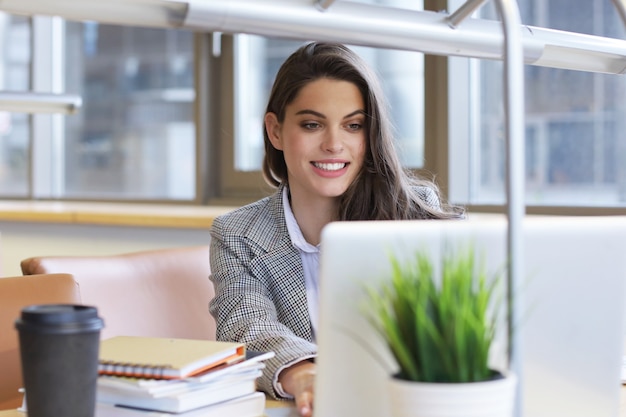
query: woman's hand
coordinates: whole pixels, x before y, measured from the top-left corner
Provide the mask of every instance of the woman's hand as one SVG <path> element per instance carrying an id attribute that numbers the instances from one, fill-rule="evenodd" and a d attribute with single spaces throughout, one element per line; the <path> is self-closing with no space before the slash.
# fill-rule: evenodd
<path id="1" fill-rule="evenodd" d="M 279 375 L 278 380 L 281 384 L 285 392 L 294 396 L 296 408 L 302 417 L 311 417 L 313 413 L 313 396 L 314 382 L 316 371 L 316 364 L 310 361 L 307 360 L 297 363 L 283 370 Z"/>

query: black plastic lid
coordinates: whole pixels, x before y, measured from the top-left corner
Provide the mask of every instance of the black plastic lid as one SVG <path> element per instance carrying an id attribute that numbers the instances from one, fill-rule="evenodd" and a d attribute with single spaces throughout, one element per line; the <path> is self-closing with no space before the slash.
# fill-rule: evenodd
<path id="1" fill-rule="evenodd" d="M 21 317 L 16 320 L 15 325 L 18 330 L 33 331 L 44 333 L 65 334 L 100 331 L 104 325 L 103 321 L 98 315 L 96 307 L 82 305 L 64 304 L 41 304 L 28 306 L 22 309 L 21 313 Z"/>

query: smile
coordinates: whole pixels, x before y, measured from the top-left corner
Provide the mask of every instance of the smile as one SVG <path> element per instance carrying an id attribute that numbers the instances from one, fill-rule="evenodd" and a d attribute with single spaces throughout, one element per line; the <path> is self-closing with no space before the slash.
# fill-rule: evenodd
<path id="1" fill-rule="evenodd" d="M 329 171 L 335 171 L 340 170 L 347 166 L 347 163 L 341 163 L 337 162 L 333 163 L 323 163 L 313 162 L 312 164 L 317 168 L 322 170 Z"/>

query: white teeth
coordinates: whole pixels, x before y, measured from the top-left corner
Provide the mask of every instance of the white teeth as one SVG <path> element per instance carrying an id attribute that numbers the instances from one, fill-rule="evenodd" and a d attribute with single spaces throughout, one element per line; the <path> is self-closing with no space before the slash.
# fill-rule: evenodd
<path id="1" fill-rule="evenodd" d="M 315 166 L 320 169 L 328 171 L 332 171 L 339 170 L 345 167 L 347 163 L 318 163 L 314 162 L 314 166 Z"/>

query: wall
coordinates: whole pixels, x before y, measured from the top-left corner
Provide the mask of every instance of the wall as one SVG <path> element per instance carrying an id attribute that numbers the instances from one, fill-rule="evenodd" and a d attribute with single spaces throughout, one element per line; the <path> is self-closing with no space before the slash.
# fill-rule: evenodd
<path id="1" fill-rule="evenodd" d="M 206 244 L 211 240 L 208 229 L 145 228 L 141 227 L 105 226 L 17 222 L 0 222 L 0 277 L 21 275 L 20 261 L 28 257 L 42 255 L 104 255 L 159 248 Z"/>

